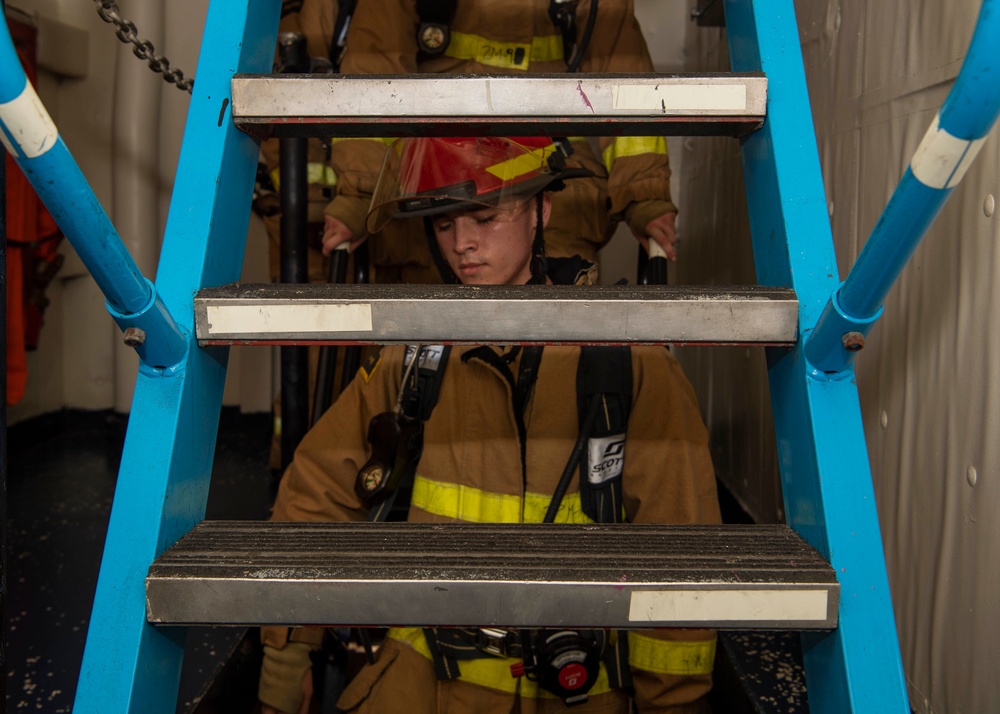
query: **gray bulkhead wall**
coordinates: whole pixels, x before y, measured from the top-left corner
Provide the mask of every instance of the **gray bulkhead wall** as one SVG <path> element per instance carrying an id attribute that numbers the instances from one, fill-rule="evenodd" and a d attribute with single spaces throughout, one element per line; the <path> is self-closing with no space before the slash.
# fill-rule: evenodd
<path id="1" fill-rule="evenodd" d="M 885 315 L 857 360 L 857 378 L 911 704 L 917 713 L 1000 711 L 997 665 L 1000 660 L 1000 622 L 994 611 L 1000 596 L 1000 483 L 1000 329 L 1000 222 L 995 207 L 1000 194 L 1000 138 L 994 132 L 887 299 Z M 818 144 L 841 277 L 849 270 L 958 72 L 978 17 L 979 0 L 940 2 L 857 0 L 800 0 L 795 3 Z M 781 504 L 763 356 L 761 350 L 687 348 L 678 351 L 701 397 L 719 473 L 750 513 L 762 522 L 781 519 Z M 754 281 L 739 152 L 735 142 L 715 139 L 685 139 L 680 198 L 683 247 L 677 273 L 683 283 L 737 283 Z M 727 70 L 727 49 L 723 30 L 688 28 L 688 71 Z"/>
<path id="2" fill-rule="evenodd" d="M 33 23 L 38 29 L 39 64 L 38 91 L 64 139 L 144 274 L 154 279 L 190 96 L 165 83 L 115 37 L 114 28 L 99 18 L 94 3 L 75 0 L 7 0 L 10 16 Z M 28 354 L 28 381 L 25 399 L 8 411 L 11 423 L 63 408 L 130 410 L 138 361 L 134 351 L 122 345 L 121 334 L 105 310 L 103 297 L 70 245 L 64 241 L 61 250 L 67 262 L 46 293 L 50 301 L 38 350 Z M 121 1 L 121 14 L 137 24 L 140 37 L 148 40 L 188 76 L 195 74 L 207 4 L 202 0 Z M 232 352 L 224 402 L 253 412 L 270 410 L 270 379 L 260 380 L 260 374 L 271 374 L 271 349 L 235 347 Z M 260 220 L 252 218 L 243 277 L 258 281 L 267 281 L 266 235 Z"/>

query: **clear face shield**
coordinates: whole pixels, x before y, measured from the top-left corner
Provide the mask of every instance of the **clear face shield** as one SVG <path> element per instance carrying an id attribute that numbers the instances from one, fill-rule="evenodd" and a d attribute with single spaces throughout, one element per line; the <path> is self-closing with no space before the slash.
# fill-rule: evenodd
<path id="1" fill-rule="evenodd" d="M 487 216 L 496 222 L 514 218 L 520 213 L 528 199 L 546 187 L 555 177 L 549 159 L 558 149 L 549 141 L 528 138 L 521 143 L 514 139 L 491 137 L 469 138 L 421 138 L 400 138 L 389 147 L 375 188 L 366 226 L 370 233 L 377 232 L 392 219 L 445 216 L 453 218 L 466 214 Z"/>

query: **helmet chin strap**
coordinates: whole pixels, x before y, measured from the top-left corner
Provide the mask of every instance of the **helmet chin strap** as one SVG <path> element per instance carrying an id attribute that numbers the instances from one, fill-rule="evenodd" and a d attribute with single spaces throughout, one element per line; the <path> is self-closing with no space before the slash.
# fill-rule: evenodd
<path id="1" fill-rule="evenodd" d="M 544 233 L 544 204 L 543 200 L 544 192 L 539 192 L 536 196 L 536 219 L 535 232 L 531 252 L 531 277 L 527 284 L 545 284 L 547 275 L 547 260 L 545 252 Z"/>
<path id="2" fill-rule="evenodd" d="M 423 222 L 426 236 L 431 256 L 444 284 L 458 284 L 460 281 L 442 254 L 437 240 L 432 221 L 430 217 L 424 217 Z"/>

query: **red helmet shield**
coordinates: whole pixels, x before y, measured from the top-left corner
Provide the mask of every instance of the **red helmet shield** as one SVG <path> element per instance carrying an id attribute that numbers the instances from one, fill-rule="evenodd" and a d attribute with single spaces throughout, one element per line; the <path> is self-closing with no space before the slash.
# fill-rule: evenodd
<path id="1" fill-rule="evenodd" d="M 388 149 L 374 194 L 367 222 L 369 232 L 379 231 L 390 219 L 425 216 L 484 207 L 494 207 L 533 196 L 561 175 L 549 165 L 557 146 L 547 137 L 531 137 L 512 139 L 499 137 L 449 138 L 421 137 L 398 139 Z"/>

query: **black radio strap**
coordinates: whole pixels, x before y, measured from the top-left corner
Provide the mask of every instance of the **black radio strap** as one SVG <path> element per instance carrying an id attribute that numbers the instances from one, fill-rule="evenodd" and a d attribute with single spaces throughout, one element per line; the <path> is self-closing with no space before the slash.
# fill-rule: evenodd
<path id="1" fill-rule="evenodd" d="M 415 383 L 404 386 L 403 412 L 408 416 L 425 422 L 429 419 L 438 400 L 445 370 L 451 351 L 451 345 L 407 345 L 404 360 L 404 372 L 415 354 L 419 353 Z"/>
<path id="2" fill-rule="evenodd" d="M 577 402 L 581 426 L 593 400 L 602 399 L 597 419 L 588 438 L 586 458 L 581 460 L 580 473 L 580 488 L 582 511 L 597 523 L 621 523 L 624 516 L 622 504 L 622 479 L 627 423 L 632 404 L 632 372 L 631 351 L 628 346 L 582 346 L 577 373 Z"/>
<path id="3" fill-rule="evenodd" d="M 350 27 L 350 23 L 356 8 L 358 0 L 338 0 L 338 9 L 334 27 L 334 32 L 330 44 L 329 56 L 335 72 L 339 72 L 340 65 L 346 50 L 347 35 Z"/>

